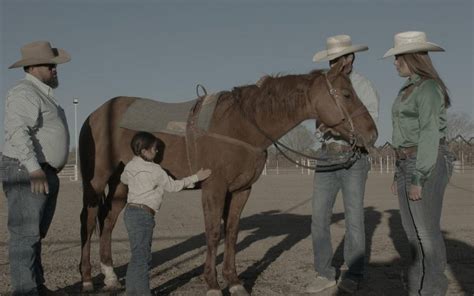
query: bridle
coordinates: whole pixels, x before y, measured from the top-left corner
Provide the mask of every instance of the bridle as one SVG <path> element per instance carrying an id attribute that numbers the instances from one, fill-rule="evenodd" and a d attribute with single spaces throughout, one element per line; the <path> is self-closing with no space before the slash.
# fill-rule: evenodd
<path id="1" fill-rule="evenodd" d="M 354 127 L 353 121 L 352 119 L 363 114 L 368 112 L 364 105 L 362 105 L 352 113 L 349 113 L 346 108 L 339 101 L 344 98 L 340 91 L 334 87 L 329 80 L 326 73 L 324 73 L 325 82 L 328 91 L 335 104 L 342 114 L 341 120 L 330 126 L 326 126 L 329 128 L 333 128 L 341 124 L 346 121 L 348 122 L 350 127 L 349 134 L 349 142 L 352 149 L 351 155 L 328 165 L 318 164 L 318 161 L 327 162 L 328 158 L 317 157 L 308 155 L 299 151 L 292 149 L 278 140 L 275 140 L 259 127 L 255 121 L 250 119 L 246 116 L 249 121 L 258 129 L 260 133 L 270 140 L 276 149 L 288 160 L 293 163 L 308 169 L 313 169 L 317 172 L 331 171 L 351 167 L 354 162 L 360 158 L 362 152 L 356 146 L 357 133 Z M 294 160 L 283 151 L 281 147 L 298 155 L 312 160 L 316 160 L 316 165 L 314 166 L 301 164 Z M 247 114 L 244 111 L 243 114 Z"/>
<path id="2" fill-rule="evenodd" d="M 348 122 L 350 127 L 349 134 L 349 143 L 352 149 L 356 148 L 355 147 L 357 137 L 357 133 L 354 127 L 353 118 L 357 117 L 368 112 L 368 111 L 363 104 L 357 109 L 351 113 L 348 112 L 344 105 L 341 104 L 340 100 L 343 99 L 343 95 L 341 95 L 340 91 L 334 87 L 329 80 L 326 73 L 324 73 L 325 80 L 328 91 L 335 104 L 343 115 L 341 116 L 341 120 L 336 123 L 332 125 L 324 125 L 331 129 L 341 124 L 346 121 Z"/>

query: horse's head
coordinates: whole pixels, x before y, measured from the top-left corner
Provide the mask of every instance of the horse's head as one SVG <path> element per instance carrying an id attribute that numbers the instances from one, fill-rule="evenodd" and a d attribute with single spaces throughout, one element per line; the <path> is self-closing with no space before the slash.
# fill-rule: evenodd
<path id="1" fill-rule="evenodd" d="M 353 88 L 349 78 L 343 71 L 344 64 L 340 63 L 336 63 L 328 72 L 315 79 L 311 87 L 309 95 L 316 111 L 317 121 L 334 134 L 339 135 L 351 143 L 361 147 L 372 148 L 378 135 L 376 126 L 368 111 L 358 97 Z"/>

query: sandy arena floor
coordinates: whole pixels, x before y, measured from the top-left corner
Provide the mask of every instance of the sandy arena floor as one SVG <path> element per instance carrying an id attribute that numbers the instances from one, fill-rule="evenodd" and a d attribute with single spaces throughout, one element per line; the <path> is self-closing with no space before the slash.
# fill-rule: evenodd
<path id="1" fill-rule="evenodd" d="M 306 295 L 303 288 L 314 277 L 312 248 L 310 233 L 312 176 L 292 174 L 262 176 L 255 186 L 241 220 L 241 230 L 238 243 L 237 266 L 241 278 L 252 295 Z M 202 276 L 205 246 L 201 205 L 199 192 L 188 191 L 175 194 L 168 194 L 158 215 L 153 244 L 152 286 L 156 295 L 205 295 L 205 286 Z M 366 232 L 369 257 L 367 281 L 357 295 L 404 295 L 400 279 L 400 275 L 404 262 L 399 256 L 408 252 L 408 245 L 401 225 L 397 199 L 388 192 L 392 174 L 371 172 L 368 181 L 365 203 Z M 455 173 L 447 190 L 443 212 L 442 226 L 445 236 L 448 258 L 449 295 L 474 295 L 474 227 L 473 223 L 474 203 L 474 171 Z M 43 262 L 48 286 L 71 295 L 80 294 L 80 276 L 78 270 L 80 254 L 79 216 L 82 204 L 81 183 L 63 181 L 55 218 L 43 246 Z M 2 193 L 0 200 L 0 295 L 8 294 L 10 287 L 7 241 L 8 241 L 6 202 Z M 113 248 L 115 269 L 123 284 L 129 255 L 129 244 L 121 215 L 113 234 Z M 339 267 L 342 263 L 344 217 L 341 199 L 337 198 L 331 228 L 333 245 L 335 252 L 334 264 Z M 101 290 L 101 279 L 98 256 L 98 244 L 95 236 L 93 246 L 93 270 L 98 294 L 109 295 Z M 336 295 L 338 290 L 334 289 L 317 295 Z M 222 263 L 222 253 L 218 257 L 218 262 Z M 221 265 L 217 267 L 220 274 Z"/>

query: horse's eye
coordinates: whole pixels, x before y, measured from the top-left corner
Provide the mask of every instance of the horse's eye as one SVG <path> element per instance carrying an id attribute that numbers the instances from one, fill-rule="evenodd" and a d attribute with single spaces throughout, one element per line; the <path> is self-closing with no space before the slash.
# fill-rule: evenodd
<path id="1" fill-rule="evenodd" d="M 342 91 L 341 91 L 343 96 L 346 98 L 350 98 L 351 94 L 351 93 L 350 91 L 346 89 L 342 89 Z"/>

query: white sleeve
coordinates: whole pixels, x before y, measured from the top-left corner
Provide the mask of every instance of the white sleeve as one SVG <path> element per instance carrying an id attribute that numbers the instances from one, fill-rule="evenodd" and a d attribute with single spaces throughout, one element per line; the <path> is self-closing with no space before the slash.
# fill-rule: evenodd
<path id="1" fill-rule="evenodd" d="M 378 119 L 379 111 L 379 96 L 371 81 L 367 80 L 366 82 L 363 101 L 364 103 L 375 123 L 377 123 Z"/>
<path id="2" fill-rule="evenodd" d="M 120 180 L 123 184 L 128 185 L 129 182 L 128 177 L 128 173 L 124 168 L 124 170 L 120 177 Z"/>
<path id="3" fill-rule="evenodd" d="M 31 135 L 35 133 L 37 128 L 40 111 L 40 107 L 39 103 L 36 99 L 37 95 L 27 91 L 20 90 L 16 91 L 13 91 L 7 95 L 5 107 L 5 117 L 4 121 L 5 141 L 8 141 L 14 150 L 18 159 L 26 168 L 30 172 L 40 169 L 40 167 L 35 153 Z"/>
<path id="4" fill-rule="evenodd" d="M 157 166 L 155 172 L 159 186 L 162 186 L 165 191 L 170 192 L 176 192 L 180 191 L 185 188 L 198 181 L 198 179 L 197 175 L 193 175 L 179 180 L 175 180 L 171 177 L 159 166 Z"/>

